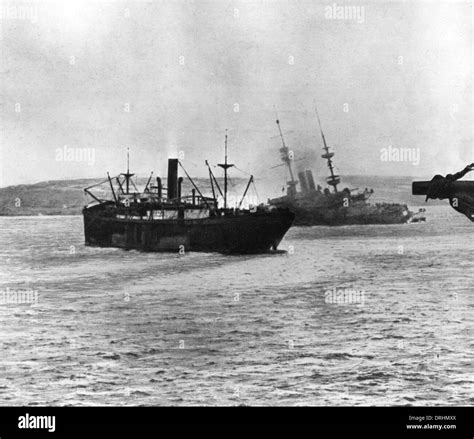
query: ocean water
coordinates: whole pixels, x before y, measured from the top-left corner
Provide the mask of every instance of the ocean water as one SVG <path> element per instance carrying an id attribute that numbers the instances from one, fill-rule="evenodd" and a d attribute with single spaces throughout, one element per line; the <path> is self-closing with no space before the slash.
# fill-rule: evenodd
<path id="1" fill-rule="evenodd" d="M 405 225 L 292 228 L 279 247 L 287 253 L 252 256 L 227 256 L 216 254 L 162 254 L 84 247 L 81 217 L 0 217 L 0 292 L 31 289 L 38 293 L 33 303 L 0 303 L 0 405 L 431 405 L 470 405 L 474 404 L 474 225 L 447 207 L 427 207 L 428 223 Z M 340 295 L 345 289 L 357 294 Z"/>

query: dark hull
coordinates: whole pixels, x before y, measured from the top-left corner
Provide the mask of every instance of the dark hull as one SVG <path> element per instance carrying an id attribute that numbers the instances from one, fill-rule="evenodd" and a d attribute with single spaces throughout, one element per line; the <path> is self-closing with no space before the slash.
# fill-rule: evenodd
<path id="1" fill-rule="evenodd" d="M 277 210 L 266 212 L 257 212 L 244 215 L 230 216 L 219 216 L 202 219 L 158 220 L 153 221 L 143 220 L 118 219 L 114 217 L 101 215 L 100 206 L 83 209 L 85 238 L 85 245 L 105 247 L 115 247 L 156 252 L 186 252 L 191 251 L 233 253 L 260 253 L 277 248 L 281 240 L 293 222 L 294 214 L 286 210 Z"/>
<path id="2" fill-rule="evenodd" d="M 294 225 L 306 225 L 310 226 L 317 225 L 331 226 L 354 225 L 398 224 L 402 224 L 408 222 L 412 218 L 410 214 L 403 215 L 403 213 L 381 213 L 372 211 L 368 209 L 364 211 L 352 210 L 350 208 L 342 209 L 334 210 L 323 210 L 315 211 L 299 209 L 294 209 L 295 215 Z"/>
<path id="3" fill-rule="evenodd" d="M 286 208 L 295 213 L 294 225 L 320 226 L 364 225 L 387 224 L 401 224 L 409 222 L 414 218 L 414 214 L 410 211 L 406 205 L 390 203 L 371 204 L 364 200 L 350 199 L 350 206 L 344 207 L 345 198 L 343 193 L 332 194 L 330 198 L 322 197 L 300 196 L 299 192 L 296 199 L 287 196 L 271 200 L 269 204 L 282 208 Z"/>

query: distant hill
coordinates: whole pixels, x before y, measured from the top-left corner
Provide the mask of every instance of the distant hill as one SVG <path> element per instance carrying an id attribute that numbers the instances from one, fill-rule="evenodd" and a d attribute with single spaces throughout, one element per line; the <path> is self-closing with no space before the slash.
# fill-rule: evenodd
<path id="1" fill-rule="evenodd" d="M 97 180 L 80 179 L 78 180 L 67 180 L 47 181 L 34 184 L 11 186 L 0 189 L 0 215 L 4 216 L 21 215 L 70 215 L 79 214 L 83 206 L 88 203 L 86 195 L 83 191 L 84 188 L 93 184 Z"/>
<path id="2" fill-rule="evenodd" d="M 0 216 L 47 215 L 73 215 L 80 214 L 83 207 L 90 202 L 91 198 L 84 193 L 83 189 L 102 180 L 99 179 L 76 179 L 74 180 L 65 180 L 47 181 L 34 184 L 11 186 L 0 189 Z M 345 176 L 341 189 L 345 187 L 362 189 L 366 188 L 373 188 L 375 192 L 372 198 L 373 202 L 383 201 L 404 203 L 413 206 L 420 206 L 424 204 L 424 198 L 411 196 L 411 182 L 414 178 L 404 177 L 350 176 Z M 211 193 L 208 179 L 197 178 L 195 182 L 205 195 Z M 245 179 L 232 178 L 233 188 L 238 193 L 242 193 L 246 183 Z M 100 193 L 110 195 L 110 188 L 105 184 L 95 189 L 93 193 Z M 183 193 L 188 193 L 192 186 L 186 179 L 183 186 Z M 146 183 L 146 179 L 139 179 L 137 183 L 141 189 Z M 272 196 L 279 196 L 278 187 L 276 187 Z M 430 203 L 445 204 L 444 202 L 436 202 L 430 201 Z M 257 179 L 257 188 L 259 183 Z"/>
<path id="3" fill-rule="evenodd" d="M 10 186 L 0 189 L 0 216 L 58 215 L 74 215 L 81 214 L 82 208 L 93 200 L 82 190 L 103 180 L 99 179 L 76 179 L 74 180 L 63 180 L 47 181 L 34 184 Z M 92 190 L 93 194 L 112 199 L 112 195 L 107 182 Z M 211 192 L 209 180 L 196 177 L 195 182 L 200 189 L 207 194 Z M 183 183 L 183 193 L 189 193 L 193 187 L 186 179 Z M 244 186 L 246 181 L 233 177 L 233 184 L 237 187 Z M 146 184 L 147 179 L 139 179 L 136 183 L 141 190 Z"/>

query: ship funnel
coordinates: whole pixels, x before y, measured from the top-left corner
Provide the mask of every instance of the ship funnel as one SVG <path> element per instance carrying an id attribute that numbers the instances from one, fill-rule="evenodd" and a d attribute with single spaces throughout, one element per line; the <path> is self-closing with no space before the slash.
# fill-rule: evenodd
<path id="1" fill-rule="evenodd" d="M 310 191 L 312 191 L 316 190 L 316 188 L 312 172 L 311 170 L 306 170 L 306 178 L 308 187 Z"/>
<path id="2" fill-rule="evenodd" d="M 300 185 L 302 192 L 307 192 L 308 190 L 308 184 L 306 180 L 306 177 L 304 172 L 299 172 L 298 175 L 298 177 Z"/>
<path id="3" fill-rule="evenodd" d="M 177 196 L 178 200 L 181 200 L 182 188 L 183 177 L 179 177 L 178 180 Z"/>
<path id="4" fill-rule="evenodd" d="M 178 198 L 178 159 L 168 159 L 168 164 L 167 188 L 168 199 L 170 200 Z"/>

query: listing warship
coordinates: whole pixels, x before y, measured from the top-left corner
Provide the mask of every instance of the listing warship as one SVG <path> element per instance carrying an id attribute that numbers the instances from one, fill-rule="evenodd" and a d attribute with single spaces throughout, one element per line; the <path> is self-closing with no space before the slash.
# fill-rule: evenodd
<path id="1" fill-rule="evenodd" d="M 316 186 L 311 169 L 298 173 L 298 180 L 295 179 L 292 165 L 293 159 L 285 142 L 278 116 L 276 121 L 282 146 L 279 150 L 281 159 L 288 169 L 291 180 L 287 182 L 286 194 L 281 197 L 268 200 L 269 204 L 276 207 L 287 208 L 296 214 L 294 225 L 320 225 L 331 226 L 369 224 L 397 224 L 424 221 L 423 209 L 415 213 L 409 210 L 407 205 L 394 203 L 380 203 L 372 204 L 368 201 L 374 191 L 367 188 L 363 191 L 346 188 L 340 191 L 338 187 L 341 183 L 341 177 L 335 173 L 335 168 L 333 162 L 334 152 L 330 151 L 323 132 L 318 114 L 316 109 L 316 114 L 323 143 L 323 153 L 321 157 L 326 160 L 330 175 L 326 179 L 327 187 L 323 189 L 320 185 Z M 298 185 L 300 190 L 296 190 Z"/>
<path id="2" fill-rule="evenodd" d="M 455 174 L 449 174 L 444 177 L 440 175 L 435 175 L 431 181 L 420 181 L 412 183 L 412 195 L 426 195 L 425 202 L 431 199 L 439 199 L 441 200 L 448 199 L 451 207 L 460 213 L 466 216 L 470 221 L 474 222 L 474 181 L 458 181 L 474 169 L 474 162 Z"/>
<path id="3" fill-rule="evenodd" d="M 85 244 L 90 246 L 111 247 L 157 252 L 184 252 L 193 251 L 231 253 L 259 253 L 276 250 L 283 237 L 292 224 L 295 215 L 287 209 L 262 204 L 246 209 L 240 207 L 253 180 L 251 176 L 239 205 L 235 208 L 229 208 L 227 201 L 227 171 L 233 165 L 227 162 L 227 135 L 225 161 L 219 165 L 224 171 L 224 187 L 222 191 L 207 161 L 213 196 L 204 196 L 177 158 L 169 158 L 168 163 L 167 188 L 163 187 L 160 177 L 156 177 L 156 185 L 150 186 L 153 174 L 152 172 L 144 189 L 139 191 L 127 166 L 127 172 L 114 177 L 108 176 L 107 180 L 84 190 L 95 200 L 83 209 Z M 182 168 L 193 187 L 191 194 L 186 196 L 181 193 L 183 177 L 178 177 L 178 164 Z M 90 189 L 108 182 L 112 196 L 107 199 L 94 194 Z M 217 192 L 223 197 L 223 206 L 219 206 Z M 135 191 L 130 190 L 133 184 Z"/>

